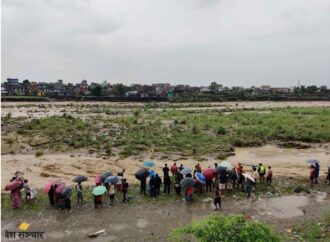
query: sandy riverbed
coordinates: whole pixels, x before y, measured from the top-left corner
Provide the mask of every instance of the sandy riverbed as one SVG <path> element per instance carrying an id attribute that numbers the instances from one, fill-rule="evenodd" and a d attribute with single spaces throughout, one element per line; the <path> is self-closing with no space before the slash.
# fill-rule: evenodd
<path id="1" fill-rule="evenodd" d="M 101 157 L 97 157 L 95 153 L 91 155 L 86 152 L 76 152 L 74 153 L 49 153 L 37 158 L 32 154 L 28 154 L 2 155 L 2 174 L 1 179 L 3 186 L 7 183 L 15 171 L 19 170 L 24 172 L 32 187 L 42 187 L 45 182 L 54 177 L 62 177 L 69 185 L 74 176 L 79 175 L 85 175 L 89 177 L 89 184 L 93 185 L 95 175 L 108 171 L 117 172 L 124 168 L 127 170 L 125 175 L 130 183 L 136 183 L 137 181 L 134 176 L 136 170 L 143 165 L 143 160 L 148 159 L 154 160 L 156 164 L 154 170 L 160 174 L 162 174 L 161 170 L 166 162 L 169 166 L 173 164 L 173 160 L 177 159 L 174 155 L 170 155 L 168 159 L 161 159 L 163 154 L 145 154 L 138 157 L 132 157 L 125 159 Z M 319 159 L 321 166 L 321 175 L 325 174 L 327 168 L 330 164 L 330 145 L 325 144 L 321 146 L 315 145 L 309 149 L 293 149 L 279 148 L 273 145 L 267 145 L 262 147 L 248 148 L 236 148 L 236 155 L 228 158 L 228 160 L 233 166 L 240 162 L 247 164 L 257 164 L 261 162 L 267 166 L 271 165 L 273 169 L 274 175 L 289 176 L 307 176 L 309 172 L 308 165 L 305 161 L 311 158 Z M 186 167 L 193 167 L 198 161 L 191 159 L 181 159 L 176 161 L 178 165 L 182 163 Z M 209 166 L 213 167 L 214 163 L 220 161 L 211 158 L 206 161 L 200 162 L 204 169 Z M 248 165 L 245 169 L 251 169 Z"/>

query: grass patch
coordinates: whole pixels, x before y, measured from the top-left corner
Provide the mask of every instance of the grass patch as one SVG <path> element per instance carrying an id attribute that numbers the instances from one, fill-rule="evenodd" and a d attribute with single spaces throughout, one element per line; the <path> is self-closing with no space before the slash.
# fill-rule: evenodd
<path id="1" fill-rule="evenodd" d="M 257 222 L 251 222 L 246 220 L 243 215 L 227 216 L 217 215 L 213 215 L 208 218 L 174 230 L 171 235 L 171 239 L 174 241 L 187 241 L 183 238 L 188 235 L 193 236 L 197 241 L 206 242 L 220 241 L 227 242 L 235 241 L 238 242 L 279 242 L 280 238 L 272 232 L 270 228 L 265 224 Z"/>

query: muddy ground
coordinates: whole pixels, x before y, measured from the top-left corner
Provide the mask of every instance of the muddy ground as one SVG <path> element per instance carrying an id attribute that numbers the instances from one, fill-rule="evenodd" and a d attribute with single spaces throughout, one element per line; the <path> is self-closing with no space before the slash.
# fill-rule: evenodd
<path id="1" fill-rule="evenodd" d="M 191 206 L 180 200 L 170 199 L 165 201 L 160 198 L 154 200 L 135 194 L 130 204 L 121 204 L 118 197 L 114 205 L 95 210 L 91 204 L 77 205 L 74 200 L 71 214 L 51 208 L 45 203 L 45 209 L 40 212 L 28 215 L 21 211 L 13 211 L 9 209 L 3 209 L 2 216 L 2 241 L 15 241 L 4 238 L 4 231 L 18 231 L 18 225 L 23 222 L 31 223 L 29 231 L 41 231 L 45 232 L 43 241 L 92 241 L 96 242 L 123 241 L 170 241 L 169 234 L 173 229 L 206 217 L 211 214 L 219 212 L 214 211 L 211 203 L 205 203 L 202 198 L 196 196 L 196 200 Z M 223 208 L 220 213 L 227 215 L 232 214 L 244 214 L 248 220 L 267 222 L 276 233 L 284 233 L 295 224 L 306 221 L 319 219 L 330 209 L 330 196 L 313 190 L 310 195 L 301 194 L 270 198 L 252 198 L 238 197 L 230 195 L 223 195 Z M 96 238 L 87 238 L 88 234 L 105 228 L 105 233 Z M 297 198 L 306 200 L 306 204 L 296 204 Z"/>

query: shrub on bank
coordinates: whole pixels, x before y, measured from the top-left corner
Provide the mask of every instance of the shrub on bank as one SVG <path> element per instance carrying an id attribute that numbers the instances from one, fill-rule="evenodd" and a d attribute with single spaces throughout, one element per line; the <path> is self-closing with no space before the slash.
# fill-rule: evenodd
<path id="1" fill-rule="evenodd" d="M 204 242 L 214 242 L 218 241 L 225 242 L 229 242 L 233 241 L 238 242 L 279 242 L 280 238 L 272 232 L 270 228 L 265 224 L 257 222 L 251 222 L 246 220 L 243 215 L 227 216 L 217 215 L 213 215 L 208 218 L 204 220 L 196 222 L 181 228 L 176 229 L 172 232 L 171 236 L 174 241 L 182 241 L 183 236 L 192 235 L 199 241 Z"/>

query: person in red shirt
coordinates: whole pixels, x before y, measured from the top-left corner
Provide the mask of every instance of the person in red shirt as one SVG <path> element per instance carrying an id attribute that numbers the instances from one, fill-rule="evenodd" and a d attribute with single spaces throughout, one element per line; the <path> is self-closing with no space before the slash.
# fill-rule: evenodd
<path id="1" fill-rule="evenodd" d="M 178 170 L 177 165 L 176 167 L 176 163 L 174 163 L 171 167 L 171 169 L 170 169 L 173 176 L 175 176 L 177 174 Z"/>
<path id="2" fill-rule="evenodd" d="M 188 204 L 192 204 L 193 197 L 192 199 L 194 187 L 192 185 L 190 188 L 189 186 L 186 190 L 186 202 L 187 200 Z"/>

